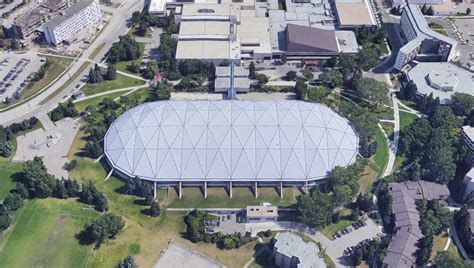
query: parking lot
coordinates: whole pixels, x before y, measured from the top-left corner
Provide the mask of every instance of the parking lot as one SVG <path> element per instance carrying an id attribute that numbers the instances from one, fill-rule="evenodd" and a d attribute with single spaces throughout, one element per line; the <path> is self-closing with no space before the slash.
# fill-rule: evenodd
<path id="1" fill-rule="evenodd" d="M 35 72 L 38 70 L 44 60 L 33 53 L 13 54 L 15 53 L 2 52 L 0 55 L 0 101 L 4 102 L 8 99 L 19 99 L 21 91 L 27 86 L 33 77 Z"/>
<path id="2" fill-rule="evenodd" d="M 458 30 L 461 34 L 464 40 L 465 40 L 470 44 L 474 44 L 474 19 L 470 18 L 472 19 L 455 19 L 454 22 Z M 472 8 L 474 9 L 474 3 Z"/>

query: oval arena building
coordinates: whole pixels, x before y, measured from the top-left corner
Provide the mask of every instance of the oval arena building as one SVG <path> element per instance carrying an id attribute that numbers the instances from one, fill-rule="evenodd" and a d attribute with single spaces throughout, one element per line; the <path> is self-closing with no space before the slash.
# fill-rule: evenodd
<path id="1" fill-rule="evenodd" d="M 123 113 L 109 128 L 104 139 L 104 150 L 106 158 L 115 173 L 125 178 L 135 177 L 153 182 L 157 185 L 166 186 L 179 186 L 179 192 L 181 196 L 181 186 L 233 186 L 254 186 L 267 185 L 281 186 L 299 186 L 313 184 L 324 178 L 336 166 L 347 166 L 355 160 L 358 148 L 358 139 L 349 121 L 326 106 L 319 104 L 293 100 L 277 101 L 240 101 L 224 100 L 220 101 L 160 101 L 141 104 Z"/>

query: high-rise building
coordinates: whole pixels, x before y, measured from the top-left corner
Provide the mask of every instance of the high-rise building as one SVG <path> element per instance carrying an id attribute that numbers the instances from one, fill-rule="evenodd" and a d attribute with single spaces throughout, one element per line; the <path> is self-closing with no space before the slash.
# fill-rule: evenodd
<path id="1" fill-rule="evenodd" d="M 43 29 L 45 36 L 47 42 L 54 45 L 57 45 L 83 30 L 93 25 L 97 25 L 100 21 L 101 17 L 101 12 L 98 3 L 94 0 L 84 0 L 74 4 L 65 10 L 62 14 L 55 17 L 43 25 Z"/>

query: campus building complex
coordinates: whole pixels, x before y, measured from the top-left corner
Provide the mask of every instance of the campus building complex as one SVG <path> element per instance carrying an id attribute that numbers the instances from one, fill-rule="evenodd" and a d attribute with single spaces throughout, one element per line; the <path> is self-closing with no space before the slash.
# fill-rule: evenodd
<path id="1" fill-rule="evenodd" d="M 43 25 L 43 31 L 47 42 L 53 45 L 57 45 L 64 41 L 68 41 L 74 35 L 92 26 L 97 26 L 101 19 L 101 13 L 99 5 L 96 0 L 81 0 L 68 8 L 61 14 L 55 17 Z"/>
<path id="2" fill-rule="evenodd" d="M 340 0 L 335 7 L 327 0 L 313 0 L 309 1 L 287 0 L 283 2 L 276 0 L 270 0 L 262 2 L 251 0 L 234 1 L 228 0 L 217 1 L 209 0 L 195 1 L 153 0 L 149 6 L 149 13 L 160 17 L 172 10 L 176 20 L 180 25 L 179 33 L 173 36 L 178 42 L 176 56 L 176 60 L 196 59 L 217 64 L 225 60 L 240 66 L 241 60 L 252 60 L 259 61 L 285 58 L 290 60 L 323 59 L 343 53 L 357 53 L 359 49 L 354 33 L 343 29 L 361 26 L 371 26 L 376 24 L 372 10 L 366 0 Z"/>
<path id="3" fill-rule="evenodd" d="M 37 6 L 17 15 L 17 16 L 10 19 L 3 23 L 3 30 L 7 38 L 11 38 L 22 39 L 29 38 L 34 33 L 40 30 L 41 26 L 55 16 L 66 9 L 68 6 L 69 1 L 57 0 L 44 0 Z"/>
<path id="4" fill-rule="evenodd" d="M 389 193 L 392 198 L 392 209 L 394 217 L 395 230 L 396 232 L 388 246 L 387 253 L 383 261 L 382 268 L 415 267 L 416 261 L 416 254 L 418 247 L 418 242 L 423 236 L 422 232 L 419 226 L 420 216 L 416 204 L 416 200 L 447 200 L 450 194 L 449 190 L 445 185 L 424 181 L 407 181 L 399 183 L 389 183 L 388 187 Z"/>
<path id="5" fill-rule="evenodd" d="M 288 232 L 284 233 L 278 233 L 272 241 L 273 247 L 273 252 L 272 254 L 275 261 L 275 265 L 278 267 L 287 268 L 305 268 L 309 267 L 314 268 L 327 268 L 326 264 L 322 258 L 318 256 L 319 248 L 314 242 L 305 242 L 298 236 Z"/>
<path id="6" fill-rule="evenodd" d="M 448 62 L 420 62 L 406 73 L 408 80 L 412 81 L 417 87 L 417 93 L 420 95 L 428 95 L 432 94 L 433 98 L 439 98 L 442 105 L 451 103 L 451 96 L 455 93 L 473 94 L 474 83 L 472 78 L 472 74 L 468 71 Z"/>
<path id="7" fill-rule="evenodd" d="M 457 42 L 452 39 L 430 29 L 418 6 L 412 4 L 408 4 L 403 7 L 400 24 L 402 33 L 405 39 L 406 43 L 398 52 L 394 68 L 401 71 L 405 65 L 415 59 L 418 61 L 443 62 L 451 61 L 456 56 L 456 50 Z"/>
<path id="8" fill-rule="evenodd" d="M 469 148 L 468 153 L 466 157 L 466 162 L 472 166 L 474 166 L 474 127 L 469 126 L 471 125 L 467 125 L 462 127 L 462 138 L 465 143 L 468 147 Z"/>
<path id="9" fill-rule="evenodd" d="M 154 182 L 155 186 L 177 186 L 180 195 L 182 185 L 203 187 L 207 197 L 207 186 L 229 186 L 231 196 L 232 186 L 253 186 L 257 195 L 257 186 L 289 186 L 306 187 L 317 183 L 324 179 L 335 166 L 347 166 L 355 160 L 358 148 L 358 138 L 348 120 L 342 117 L 324 105 L 299 101 L 161 101 L 142 104 L 123 113 L 109 128 L 104 139 L 104 153 L 114 173 L 126 178 L 135 177 Z"/>

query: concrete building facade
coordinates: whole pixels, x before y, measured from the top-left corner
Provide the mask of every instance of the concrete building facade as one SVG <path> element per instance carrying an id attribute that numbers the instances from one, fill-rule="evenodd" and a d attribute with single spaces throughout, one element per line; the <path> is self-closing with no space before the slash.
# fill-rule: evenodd
<path id="1" fill-rule="evenodd" d="M 446 62 L 450 61 L 455 57 L 457 42 L 454 40 L 430 29 L 418 6 L 412 4 L 408 4 L 403 7 L 400 24 L 402 34 L 406 42 L 404 46 L 399 50 L 394 67 L 398 70 L 402 70 L 405 65 L 415 59 L 419 61 L 442 62 Z"/>
<path id="2" fill-rule="evenodd" d="M 245 209 L 246 221 L 249 223 L 256 223 L 260 222 L 277 221 L 278 219 L 278 207 L 276 206 L 272 206 L 262 205 L 260 206 L 247 206 L 246 211 Z"/>
<path id="3" fill-rule="evenodd" d="M 467 174 L 465 176 L 463 180 L 464 191 L 463 196 L 463 200 L 464 200 L 468 197 L 470 193 L 474 191 L 474 168 L 471 168 Z"/>
<path id="4" fill-rule="evenodd" d="M 287 232 L 284 233 L 278 233 L 272 241 L 273 247 L 273 251 L 272 255 L 275 261 L 275 266 L 283 268 L 305 268 L 309 267 L 314 268 L 323 268 L 327 267 L 323 259 L 318 256 L 319 248 L 314 242 L 304 242 L 301 238 L 294 234 Z"/>
<path id="5" fill-rule="evenodd" d="M 74 4 L 65 10 L 64 13 L 55 17 L 43 25 L 43 29 L 45 36 L 47 42 L 53 45 L 57 45 L 67 40 L 74 35 L 92 26 L 98 26 L 101 19 L 101 13 L 99 5 L 96 0 L 83 0 Z"/>
<path id="6" fill-rule="evenodd" d="M 469 150 L 469 151 L 466 157 L 466 162 L 472 166 L 474 166 L 474 127 L 472 127 L 468 125 L 462 127 L 462 138 L 466 145 L 468 146 Z"/>

